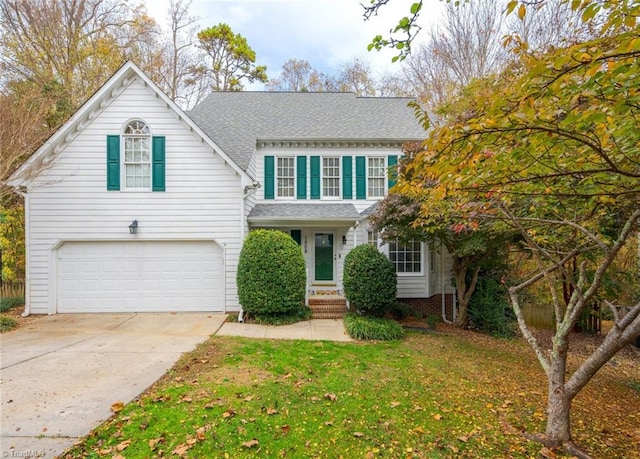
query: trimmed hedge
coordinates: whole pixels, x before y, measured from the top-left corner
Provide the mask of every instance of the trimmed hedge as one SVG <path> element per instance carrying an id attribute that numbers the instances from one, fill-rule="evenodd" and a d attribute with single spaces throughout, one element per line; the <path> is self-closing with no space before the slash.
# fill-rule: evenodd
<path id="1" fill-rule="evenodd" d="M 259 229 L 250 232 L 245 240 L 240 254 L 237 275 L 237 286 L 239 299 L 244 311 L 254 318 L 261 318 L 279 316 L 295 316 L 304 317 L 304 304 L 306 284 L 306 273 L 305 262 L 301 249 L 289 235 L 280 231 Z"/>
<path id="2" fill-rule="evenodd" d="M 353 248 L 345 257 L 343 278 L 345 295 L 354 309 L 364 315 L 377 316 L 382 316 L 391 310 L 396 300 L 397 288 L 397 278 L 393 263 L 375 248 L 367 243 Z"/>
<path id="3" fill-rule="evenodd" d="M 347 314 L 344 319 L 345 328 L 348 334 L 353 338 L 359 340 L 375 340 L 386 341 L 399 340 L 404 337 L 404 331 L 401 325 L 392 320 L 380 318 L 362 316 L 355 314 Z"/>

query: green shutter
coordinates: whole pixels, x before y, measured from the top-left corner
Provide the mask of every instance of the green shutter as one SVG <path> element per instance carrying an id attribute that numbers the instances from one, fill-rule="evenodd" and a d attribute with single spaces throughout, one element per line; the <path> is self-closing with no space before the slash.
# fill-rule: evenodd
<path id="1" fill-rule="evenodd" d="M 298 156 L 296 160 L 297 185 L 297 199 L 306 199 L 307 167 L 307 160 L 306 156 Z"/>
<path id="2" fill-rule="evenodd" d="M 342 159 L 343 183 L 343 199 L 352 199 L 353 195 L 353 177 L 352 156 L 344 156 Z"/>
<path id="3" fill-rule="evenodd" d="M 166 182 L 165 175 L 166 177 L 165 154 L 165 136 L 154 136 L 152 139 L 152 191 L 165 191 L 166 186 Z"/>
<path id="4" fill-rule="evenodd" d="M 112 191 L 120 190 L 120 140 L 119 135 L 107 135 L 107 190 Z"/>
<path id="5" fill-rule="evenodd" d="M 390 189 L 396 184 L 397 180 L 397 171 L 398 155 L 389 155 L 387 159 L 388 173 L 388 189 Z"/>
<path id="6" fill-rule="evenodd" d="M 356 156 L 356 199 L 366 199 L 366 157 L 360 156 Z"/>
<path id="7" fill-rule="evenodd" d="M 274 165 L 274 156 L 265 156 L 264 161 L 264 174 L 265 180 L 264 199 L 274 199 L 275 195 Z"/>
<path id="8" fill-rule="evenodd" d="M 290 229 L 290 234 L 293 240 L 299 245 L 301 245 L 302 241 L 301 234 L 301 230 L 297 229 L 292 229 L 291 231 Z"/>
<path id="9" fill-rule="evenodd" d="M 310 195 L 311 199 L 320 199 L 320 156 L 310 156 Z"/>

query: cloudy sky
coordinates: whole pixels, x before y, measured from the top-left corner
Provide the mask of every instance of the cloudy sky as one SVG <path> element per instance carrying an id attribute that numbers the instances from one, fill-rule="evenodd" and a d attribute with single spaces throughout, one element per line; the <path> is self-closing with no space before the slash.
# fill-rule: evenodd
<path id="1" fill-rule="evenodd" d="M 385 35 L 397 22 L 400 18 L 407 15 L 414 0 L 394 0 L 382 9 L 382 14 L 369 21 L 364 21 L 362 3 L 369 3 L 367 0 L 192 0 L 190 11 L 193 16 L 200 17 L 200 29 L 224 22 L 229 24 L 234 32 L 242 34 L 256 53 L 256 64 L 266 65 L 269 77 L 276 77 L 286 61 L 292 58 L 307 60 L 314 68 L 332 74 L 346 61 L 359 57 L 369 61 L 375 73 L 380 74 L 396 69 L 399 64 L 390 64 L 394 53 L 390 50 L 367 52 L 367 46 L 376 34 Z M 149 12 L 159 23 L 165 24 L 169 0 L 145 0 Z M 440 2 L 436 0 L 428 0 L 422 13 L 421 26 L 428 27 L 429 21 L 437 16 Z"/>

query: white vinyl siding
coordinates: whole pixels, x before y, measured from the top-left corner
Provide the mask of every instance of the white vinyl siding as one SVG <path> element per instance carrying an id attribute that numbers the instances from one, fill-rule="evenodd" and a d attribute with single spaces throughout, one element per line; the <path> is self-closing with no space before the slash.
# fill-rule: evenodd
<path id="1" fill-rule="evenodd" d="M 229 164 L 216 154 L 147 87 L 141 81 L 135 80 L 99 112 L 57 156 L 55 161 L 29 186 L 30 212 L 30 243 L 29 252 L 31 309 L 34 314 L 55 313 L 55 261 L 51 249 L 65 241 L 127 241 L 133 238 L 140 240 L 212 240 L 224 247 L 225 301 L 227 311 L 239 311 L 235 277 L 241 244 L 241 204 L 243 193 L 239 177 Z M 120 133 L 123 125 L 134 114 L 166 137 L 166 177 L 167 191 L 163 193 L 111 193 L 106 190 L 106 135 Z M 130 236 L 128 227 L 134 219 L 139 221 L 138 235 Z"/>
<path id="2" fill-rule="evenodd" d="M 295 158 L 291 157 L 277 157 L 276 176 L 276 189 L 277 193 L 276 196 L 280 198 L 293 198 L 295 195 Z"/>
<path id="3" fill-rule="evenodd" d="M 338 198 L 341 196 L 340 191 L 340 157 L 322 157 L 322 196 L 325 198 Z"/>

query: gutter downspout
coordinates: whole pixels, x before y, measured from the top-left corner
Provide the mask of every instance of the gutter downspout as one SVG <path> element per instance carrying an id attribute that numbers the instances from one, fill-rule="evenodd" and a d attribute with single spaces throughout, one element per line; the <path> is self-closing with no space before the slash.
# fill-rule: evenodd
<path id="1" fill-rule="evenodd" d="M 257 189 L 261 187 L 260 182 L 253 182 L 253 185 L 248 185 L 243 188 L 244 193 L 241 201 L 240 216 L 241 214 L 240 223 L 240 238 L 241 244 L 244 240 L 246 235 L 245 232 L 245 200 L 250 196 L 257 192 Z M 244 320 L 243 318 L 244 312 L 241 307 L 238 317 L 238 322 L 242 324 Z"/>
<path id="2" fill-rule="evenodd" d="M 440 259 L 441 267 L 441 295 L 442 317 L 443 321 L 448 324 L 454 323 L 446 318 L 446 297 L 445 288 L 444 265 L 444 250 L 442 246 L 440 248 L 441 261 Z M 455 296 L 454 299 L 454 303 L 452 306 L 454 311 L 452 314 L 455 320 Z"/>
<path id="3" fill-rule="evenodd" d="M 20 315 L 27 318 L 30 314 L 30 260 L 29 252 L 30 240 L 30 214 L 29 195 L 25 192 L 21 191 L 19 186 L 14 187 L 14 191 L 23 198 L 25 211 L 25 256 L 25 307 L 24 312 Z"/>

